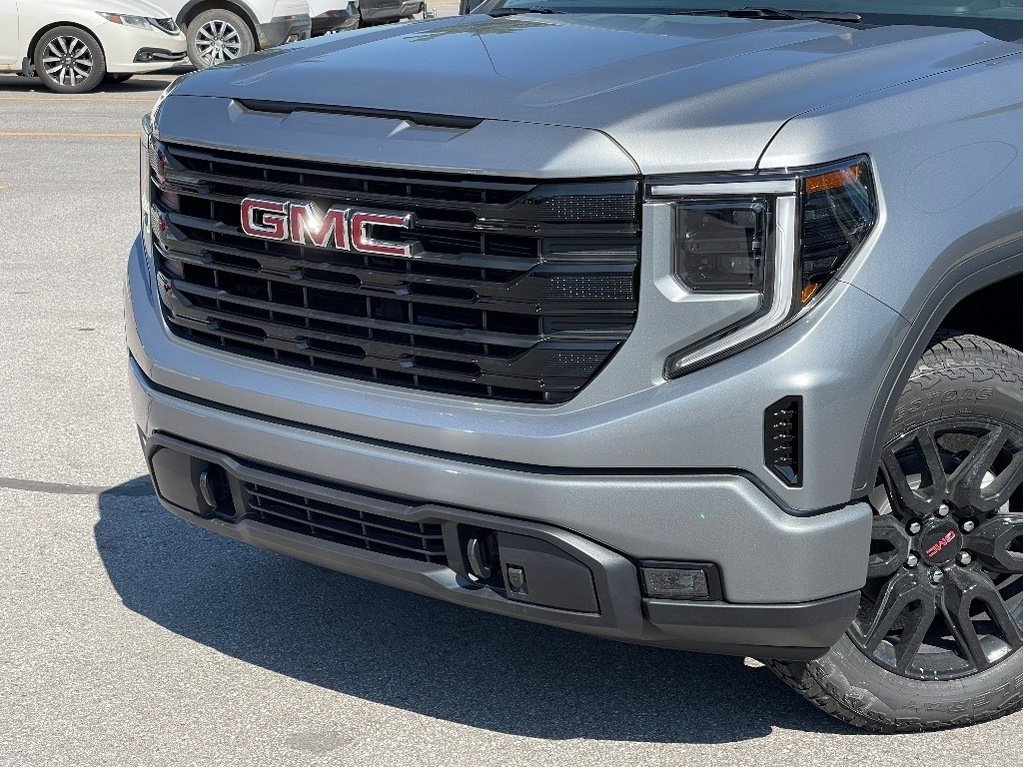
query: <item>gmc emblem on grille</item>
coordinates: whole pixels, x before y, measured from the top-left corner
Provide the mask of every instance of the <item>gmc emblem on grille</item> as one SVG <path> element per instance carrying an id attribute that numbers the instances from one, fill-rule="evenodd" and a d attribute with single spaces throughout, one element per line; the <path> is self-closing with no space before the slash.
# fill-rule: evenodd
<path id="1" fill-rule="evenodd" d="M 332 207 L 323 213 L 314 203 L 275 200 L 247 197 L 241 201 L 240 215 L 242 231 L 250 237 L 279 242 L 290 241 L 296 244 L 386 256 L 407 257 L 412 256 L 412 244 L 385 240 L 370 235 L 370 226 L 410 229 L 413 218 L 412 214 L 397 215 Z"/>

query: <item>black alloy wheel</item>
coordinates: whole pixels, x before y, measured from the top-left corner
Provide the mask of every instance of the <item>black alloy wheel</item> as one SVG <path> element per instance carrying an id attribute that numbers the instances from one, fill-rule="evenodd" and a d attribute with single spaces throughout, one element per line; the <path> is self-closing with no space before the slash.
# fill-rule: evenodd
<path id="1" fill-rule="evenodd" d="M 852 640 L 868 657 L 892 672 L 921 680 L 954 680 L 985 670 L 1022 646 L 1021 487 L 1022 445 L 1019 427 L 990 420 L 953 415 L 919 427 L 886 447 L 882 459 L 878 485 L 870 500 L 877 514 L 874 522 L 867 584 L 863 590 L 860 611 L 850 632 Z"/>

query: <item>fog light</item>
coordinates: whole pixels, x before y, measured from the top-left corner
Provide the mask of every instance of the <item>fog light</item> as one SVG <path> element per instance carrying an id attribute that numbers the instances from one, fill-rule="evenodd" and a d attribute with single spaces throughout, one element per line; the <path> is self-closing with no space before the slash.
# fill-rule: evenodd
<path id="1" fill-rule="evenodd" d="M 644 564 L 640 568 L 645 596 L 652 598 L 684 600 L 704 600 L 721 599 L 720 583 L 717 567 L 711 564 L 685 563 Z"/>

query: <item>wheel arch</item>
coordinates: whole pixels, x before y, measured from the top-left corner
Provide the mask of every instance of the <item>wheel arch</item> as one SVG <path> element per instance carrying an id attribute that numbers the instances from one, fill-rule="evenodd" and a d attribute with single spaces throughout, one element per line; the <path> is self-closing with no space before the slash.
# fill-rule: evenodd
<path id="1" fill-rule="evenodd" d="M 1005 255 L 1003 248 L 995 249 L 1001 255 L 995 260 L 980 266 L 984 254 L 965 259 L 943 275 L 925 301 L 888 370 L 874 402 L 863 434 L 855 472 L 852 498 L 864 498 L 871 489 L 887 431 L 881 427 L 891 422 L 899 399 L 919 360 L 937 331 L 944 327 L 980 335 L 1021 350 L 1022 321 L 1020 300 L 1022 288 L 1021 239 L 1017 234 L 1012 255 Z M 1007 305 L 1006 296 L 1013 299 Z"/>
<path id="2" fill-rule="evenodd" d="M 77 28 L 87 33 L 94 39 L 100 47 L 100 49 L 106 60 L 106 53 L 99 35 L 87 26 L 79 22 L 71 21 L 59 21 L 49 23 L 40 28 L 30 39 L 27 51 L 26 56 L 33 70 L 35 69 L 34 55 L 36 46 L 41 38 L 49 31 L 56 28 L 64 26 Z"/>
<path id="3" fill-rule="evenodd" d="M 230 11 L 240 16 L 245 22 L 253 36 L 256 50 L 260 49 L 259 35 L 258 33 L 259 23 L 253 11 L 246 4 L 230 0 L 189 0 L 179 11 L 176 17 L 176 21 L 180 27 L 185 28 L 193 18 L 204 11 L 218 9 Z"/>

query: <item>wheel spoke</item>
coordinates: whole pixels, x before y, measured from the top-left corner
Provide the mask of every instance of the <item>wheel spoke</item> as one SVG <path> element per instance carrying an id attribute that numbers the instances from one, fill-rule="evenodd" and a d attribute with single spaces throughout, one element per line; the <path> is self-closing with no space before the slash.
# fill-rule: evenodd
<path id="1" fill-rule="evenodd" d="M 1022 646 L 1021 628 L 1011 615 L 993 582 L 987 575 L 973 570 L 952 571 L 950 580 L 943 592 L 940 608 L 954 637 L 967 657 L 980 669 L 986 668 L 992 663 L 982 646 L 978 631 L 971 614 L 977 612 L 976 604 L 980 603 L 988 617 L 998 631 L 999 637 L 1012 651 Z"/>
<path id="2" fill-rule="evenodd" d="M 882 468 L 890 498 L 894 506 L 915 517 L 922 517 L 933 511 L 943 499 L 936 497 L 932 490 L 933 486 L 915 489 L 911 487 L 906 472 L 900 463 L 894 446 L 882 456 Z"/>
<path id="3" fill-rule="evenodd" d="M 935 431 L 926 427 L 918 432 L 917 442 L 931 481 L 926 489 L 930 491 L 929 500 L 943 501 L 939 497 L 943 495 L 949 485 L 946 470 L 940 452 Z"/>
<path id="4" fill-rule="evenodd" d="M 893 629 L 897 621 L 914 603 L 933 600 L 930 595 L 922 592 L 920 583 L 915 573 L 906 571 L 892 578 L 886 585 L 874 606 L 869 627 L 864 633 L 864 645 L 871 653 L 875 652 L 886 637 Z"/>
<path id="5" fill-rule="evenodd" d="M 46 51 L 52 53 L 54 57 L 58 59 L 62 58 L 62 53 L 56 46 L 56 41 L 51 41 L 47 46 Z"/>
<path id="6" fill-rule="evenodd" d="M 988 483 L 978 488 L 972 501 L 972 506 L 977 509 L 987 511 L 1000 508 L 1010 500 L 1013 495 L 1022 484 L 1024 461 L 1021 451 L 1017 451 L 1009 465 L 1004 468 Z"/>
<path id="7" fill-rule="evenodd" d="M 937 615 L 937 609 L 934 599 L 929 599 L 922 596 L 912 611 L 905 615 L 905 625 L 899 641 L 894 646 L 897 669 L 902 673 L 907 672 L 918 653 Z"/>
<path id="8" fill-rule="evenodd" d="M 1013 545 L 1021 539 L 1024 514 L 1017 512 L 998 515 L 978 527 L 965 538 L 965 547 L 973 551 L 982 558 L 986 566 L 998 572 L 1010 574 L 1022 574 L 1022 553 Z"/>
<path id="9" fill-rule="evenodd" d="M 1007 430 L 1001 426 L 993 426 L 977 443 L 949 479 L 949 492 L 954 503 L 959 507 L 973 507 L 981 511 L 991 511 L 999 507 L 1005 500 L 990 505 L 990 496 L 1001 495 L 1000 491 L 1007 489 L 1006 499 L 1016 486 L 1007 484 L 1015 473 L 1012 466 L 1008 468 L 1010 477 L 1005 477 L 996 489 L 989 491 L 981 489 L 983 482 L 1007 442 Z M 1019 462 L 1017 462 L 1016 473 L 1019 477 Z M 1006 475 L 1005 471 L 1000 475 Z"/>
<path id="10" fill-rule="evenodd" d="M 891 576 L 906 563 L 910 550 L 910 539 L 900 521 L 893 514 L 875 516 L 872 525 L 872 552 L 869 557 L 868 578 L 873 579 Z"/>
<path id="11" fill-rule="evenodd" d="M 971 601 L 964 593 L 958 581 L 951 580 L 944 589 L 939 609 L 953 637 L 965 658 L 974 669 L 980 670 L 987 666 L 987 659 L 975 626 L 970 617 Z"/>

